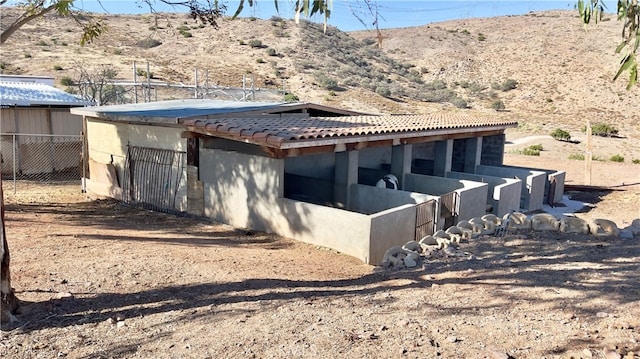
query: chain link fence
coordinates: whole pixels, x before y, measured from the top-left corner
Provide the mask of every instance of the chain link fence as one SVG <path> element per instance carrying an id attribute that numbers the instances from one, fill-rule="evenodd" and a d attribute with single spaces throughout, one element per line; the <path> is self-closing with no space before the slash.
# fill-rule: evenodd
<path id="1" fill-rule="evenodd" d="M 82 136 L 75 135 L 16 134 L 10 133 L 0 133 L 1 170 L 5 193 L 27 192 L 34 193 L 51 190 L 55 186 L 62 186 L 77 185 L 80 191 L 83 166 L 82 162 L 83 140 Z"/>

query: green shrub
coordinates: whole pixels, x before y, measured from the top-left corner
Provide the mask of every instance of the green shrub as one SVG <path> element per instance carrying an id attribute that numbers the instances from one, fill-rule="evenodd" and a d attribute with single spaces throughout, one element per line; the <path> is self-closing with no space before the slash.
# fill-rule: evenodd
<path id="1" fill-rule="evenodd" d="M 4 62 L 0 62 L 0 70 L 4 70 L 6 69 L 8 65 Z"/>
<path id="2" fill-rule="evenodd" d="M 624 157 L 616 154 L 617 155 L 613 155 L 610 159 L 610 161 L 615 162 L 624 162 Z"/>
<path id="3" fill-rule="evenodd" d="M 618 134 L 618 130 L 614 127 L 608 124 L 602 123 L 598 123 L 593 125 L 592 124 L 591 130 L 592 128 L 592 134 L 595 135 L 605 137 L 609 137 Z"/>
<path id="4" fill-rule="evenodd" d="M 251 40 L 249 40 L 248 45 L 252 48 L 259 48 L 263 46 L 262 42 L 261 40 L 253 39 Z"/>
<path id="5" fill-rule="evenodd" d="M 486 40 L 486 36 L 484 34 L 480 33 L 477 36 L 478 41 L 484 41 Z"/>
<path id="6" fill-rule="evenodd" d="M 27 53 L 23 55 L 25 56 L 23 57 L 28 58 L 32 58 L 32 55 L 29 53 Z"/>
<path id="7" fill-rule="evenodd" d="M 391 95 L 391 90 L 386 86 L 377 86 L 375 90 L 376 93 L 384 97 L 390 97 Z"/>
<path id="8" fill-rule="evenodd" d="M 180 31 L 180 33 L 183 37 L 188 38 L 189 38 L 193 37 L 192 33 L 188 31 Z"/>
<path id="9" fill-rule="evenodd" d="M 245 41 L 241 39 L 240 41 L 239 39 L 239 45 L 244 46 L 242 45 L 246 45 L 246 42 Z"/>
<path id="10" fill-rule="evenodd" d="M 286 93 L 284 97 L 285 102 L 295 102 L 299 101 L 299 97 L 292 93 Z"/>
<path id="11" fill-rule="evenodd" d="M 528 148 L 535 151 L 541 151 L 543 150 L 543 146 L 541 144 L 538 144 L 534 145 L 530 145 Z"/>
<path id="12" fill-rule="evenodd" d="M 468 103 L 462 98 L 458 97 L 455 97 L 451 102 L 454 106 L 461 109 L 465 109 L 468 107 Z"/>
<path id="13" fill-rule="evenodd" d="M 581 160 L 581 161 L 585 160 L 585 158 L 584 154 L 580 153 L 571 153 L 568 158 L 571 160 Z"/>
<path id="14" fill-rule="evenodd" d="M 137 46 L 146 49 L 152 48 L 162 45 L 162 42 L 156 39 L 147 38 L 147 39 L 140 40 L 137 44 Z"/>
<path id="15" fill-rule="evenodd" d="M 632 162 L 634 164 L 640 164 L 640 159 L 633 159 Z"/>
<path id="16" fill-rule="evenodd" d="M 563 141 L 568 141 L 571 139 L 571 135 L 567 131 L 560 129 L 556 129 L 549 135 L 556 140 Z"/>
<path id="17" fill-rule="evenodd" d="M 55 71 L 59 71 L 63 70 L 63 67 L 59 65 L 54 65 L 53 68 Z"/>
<path id="18" fill-rule="evenodd" d="M 144 70 L 140 68 L 137 68 L 136 70 L 136 74 L 141 77 L 146 78 L 147 78 L 147 72 Z M 148 76 L 149 78 L 153 78 L 153 73 L 149 73 Z"/>
<path id="19" fill-rule="evenodd" d="M 505 92 L 508 91 L 515 89 L 517 87 L 518 83 L 516 80 L 512 79 L 508 79 L 502 83 L 501 86 L 501 90 Z"/>
<path id="20" fill-rule="evenodd" d="M 328 95 L 333 97 L 337 96 L 336 92 L 334 90 L 330 90 L 328 93 Z"/>
<path id="21" fill-rule="evenodd" d="M 38 46 L 49 46 L 49 45 L 46 41 L 42 40 L 39 41 L 35 44 Z"/>
<path id="22" fill-rule="evenodd" d="M 60 84 L 64 86 L 72 86 L 76 83 L 69 77 L 65 76 L 60 79 Z"/>
<path id="23" fill-rule="evenodd" d="M 276 56 L 278 55 L 276 50 L 273 48 L 268 48 L 267 47 L 266 52 L 269 56 Z"/>
<path id="24" fill-rule="evenodd" d="M 314 73 L 314 75 L 319 84 L 324 88 L 328 90 L 331 90 L 336 88 L 338 84 L 336 80 L 324 74 L 323 72 L 318 71 Z"/>
<path id="25" fill-rule="evenodd" d="M 533 145 L 522 150 L 522 154 L 524 155 L 531 156 L 540 156 L 540 152 L 542 151 L 534 147 Z"/>
<path id="26" fill-rule="evenodd" d="M 494 101 L 491 105 L 491 108 L 497 111 L 501 111 L 505 109 L 505 106 L 502 100 L 496 100 L 498 101 Z"/>
<path id="27" fill-rule="evenodd" d="M 122 54 L 122 50 L 120 49 L 114 49 L 113 52 L 114 55 L 120 55 Z"/>
<path id="28" fill-rule="evenodd" d="M 265 63 L 265 60 L 261 58 L 257 58 L 256 61 L 256 63 L 262 64 Z"/>

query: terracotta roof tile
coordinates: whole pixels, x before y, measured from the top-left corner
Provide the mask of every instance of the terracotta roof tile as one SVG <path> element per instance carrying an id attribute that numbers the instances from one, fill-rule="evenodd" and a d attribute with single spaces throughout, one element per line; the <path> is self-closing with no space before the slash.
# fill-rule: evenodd
<path id="1" fill-rule="evenodd" d="M 216 136 L 216 134 L 238 139 L 277 145 L 286 142 L 304 141 L 367 136 L 400 135 L 407 134 L 408 138 L 413 133 L 440 130 L 468 128 L 470 132 L 487 127 L 499 127 L 504 128 L 516 126 L 517 122 L 492 118 L 453 114 L 431 114 L 423 115 L 366 116 L 299 118 L 292 117 L 276 119 L 237 118 L 219 119 L 190 119 L 184 121 L 184 125 L 193 130 Z"/>

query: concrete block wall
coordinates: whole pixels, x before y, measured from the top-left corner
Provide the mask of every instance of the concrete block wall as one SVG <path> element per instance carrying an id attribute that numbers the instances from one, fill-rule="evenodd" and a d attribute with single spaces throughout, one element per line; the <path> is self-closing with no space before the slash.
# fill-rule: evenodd
<path id="1" fill-rule="evenodd" d="M 502 135 L 487 136 L 482 138 L 482 151 L 480 164 L 488 166 L 502 166 L 504 161 L 505 135 L 501 134 Z"/>

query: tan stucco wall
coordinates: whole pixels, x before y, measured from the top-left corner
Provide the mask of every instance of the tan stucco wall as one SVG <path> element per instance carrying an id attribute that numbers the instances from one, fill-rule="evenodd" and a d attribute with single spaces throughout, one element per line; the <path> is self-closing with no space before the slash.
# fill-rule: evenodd
<path id="1" fill-rule="evenodd" d="M 104 165 L 111 164 L 115 167 L 118 178 L 121 182 L 124 177 L 124 171 L 128 145 L 186 152 L 186 139 L 181 138 L 182 129 L 178 128 L 143 125 L 136 125 L 101 121 L 87 118 L 87 139 L 89 160 Z M 176 210 L 181 211 L 187 211 L 187 191 L 186 156 L 184 156 L 183 171 L 176 197 Z M 110 188 L 109 186 L 122 188 L 122 183 L 101 183 L 94 181 L 87 181 L 87 190 L 102 195 L 108 195 L 108 193 L 118 193 L 117 188 Z"/>

